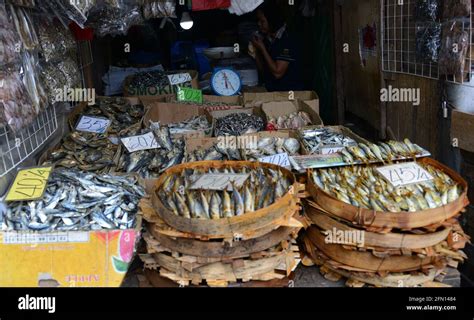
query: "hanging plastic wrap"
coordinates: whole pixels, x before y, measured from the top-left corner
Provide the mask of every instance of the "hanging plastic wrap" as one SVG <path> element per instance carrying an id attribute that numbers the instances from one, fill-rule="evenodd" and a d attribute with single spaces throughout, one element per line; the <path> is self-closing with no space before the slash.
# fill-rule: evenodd
<path id="1" fill-rule="evenodd" d="M 74 88 L 81 87 L 81 79 L 79 69 L 76 60 L 70 57 L 66 57 L 64 61 L 60 62 L 57 66 L 57 67 L 63 74 L 66 80 L 65 86 L 66 85 L 67 87 Z"/>
<path id="2" fill-rule="evenodd" d="M 89 16 L 88 26 L 94 28 L 97 36 L 102 37 L 109 35 L 115 36 L 116 35 L 125 35 L 131 26 L 143 23 L 143 19 L 140 6 L 137 3 L 137 1 L 127 1 L 123 0 L 110 2 L 107 0 L 92 11 Z"/>
<path id="3" fill-rule="evenodd" d="M 55 103 L 57 95 L 57 89 L 62 89 L 67 85 L 67 81 L 66 77 L 63 72 L 59 69 L 57 65 L 50 63 L 52 64 L 47 64 L 41 69 L 42 74 L 41 78 L 44 84 L 47 94 L 48 98 L 51 103 Z"/>
<path id="4" fill-rule="evenodd" d="M 454 18 L 463 17 L 467 17 L 471 15 L 471 0 L 444 0 L 444 4 L 443 17 L 446 21 L 447 20 Z"/>
<path id="5" fill-rule="evenodd" d="M 176 18 L 176 2 L 173 0 L 143 0 L 142 10 L 144 19 L 161 18 L 169 17 L 172 18 Z"/>
<path id="6" fill-rule="evenodd" d="M 434 23 L 428 23 L 417 25 L 416 30 L 416 57 L 417 61 L 428 63 L 437 63 L 439 56 L 439 52 L 441 45 L 441 24 L 433 22 Z"/>
<path id="7" fill-rule="evenodd" d="M 68 54 L 74 56 L 76 55 L 76 43 L 71 32 L 67 29 L 60 25 L 58 25 L 53 22 L 46 19 L 43 19 L 39 24 L 38 32 L 42 51 L 43 58 L 46 62 L 58 60 L 62 59 L 64 55 Z"/>
<path id="8" fill-rule="evenodd" d="M 18 131 L 31 123 L 37 115 L 37 111 L 30 101 L 28 93 L 26 90 L 18 72 L 9 70 L 0 70 L 0 126 L 5 125 L 9 126 L 14 131 Z"/>
<path id="9" fill-rule="evenodd" d="M 33 8 L 36 6 L 35 0 L 9 0 L 9 2 L 15 5 L 20 6 L 26 7 Z"/>
<path id="10" fill-rule="evenodd" d="M 0 65 L 6 65 L 18 62 L 19 58 L 19 53 L 21 46 L 21 42 L 16 33 L 13 26 L 9 21 L 5 7 L 1 0 L 0 1 Z"/>
<path id="11" fill-rule="evenodd" d="M 45 108 L 48 102 L 48 99 L 42 83 L 40 80 L 40 75 L 38 70 L 39 66 L 36 57 L 28 51 L 24 51 L 22 58 L 22 62 L 23 68 L 21 74 L 23 82 L 28 92 L 31 101 L 37 113 L 41 110 Z"/>
<path id="12" fill-rule="evenodd" d="M 456 80 L 462 80 L 464 71 L 467 54 L 469 46 L 469 29 L 463 29 L 463 22 L 454 21 L 446 24 L 443 28 L 443 40 L 440 55 L 439 64 L 441 74 L 456 76 Z"/>
<path id="13" fill-rule="evenodd" d="M 28 12 L 24 8 L 20 7 L 16 7 L 10 4 L 9 7 L 12 20 L 16 30 L 19 35 L 25 49 L 29 50 L 33 50 L 39 46 L 39 41 L 30 16 Z"/>
<path id="14" fill-rule="evenodd" d="M 415 4 L 415 19 L 417 22 L 426 21 L 438 21 L 441 6 L 440 1 L 442 0 L 417 0 Z"/>

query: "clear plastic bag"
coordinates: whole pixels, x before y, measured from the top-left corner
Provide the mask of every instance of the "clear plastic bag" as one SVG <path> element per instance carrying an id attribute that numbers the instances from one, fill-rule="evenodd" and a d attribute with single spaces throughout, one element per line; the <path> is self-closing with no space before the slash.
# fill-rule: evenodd
<path id="1" fill-rule="evenodd" d="M 38 113 L 30 101 L 28 93 L 25 88 L 19 74 L 15 71 L 0 70 L 0 125 L 7 125 L 14 131 L 18 131 L 28 125 L 34 120 Z"/>
<path id="2" fill-rule="evenodd" d="M 39 24 L 39 35 L 43 58 L 46 62 L 62 60 L 65 55 L 69 55 L 74 56 L 76 53 L 76 43 L 71 32 L 67 29 L 60 25 L 56 24 L 52 21 L 46 20 L 48 19 L 43 19 Z"/>
<path id="3" fill-rule="evenodd" d="M 417 61 L 427 63 L 437 63 L 439 56 L 439 52 L 441 45 L 441 24 L 433 22 L 434 23 L 426 23 L 420 24 L 416 26 L 416 57 Z"/>
<path id="4" fill-rule="evenodd" d="M 57 99 L 56 98 L 58 94 L 57 89 L 64 90 L 64 87 L 67 86 L 67 81 L 66 77 L 62 71 L 58 69 L 57 64 L 47 64 L 42 68 L 41 73 L 42 73 L 41 78 L 45 86 L 48 98 L 51 104 L 55 103 Z"/>
<path id="5" fill-rule="evenodd" d="M 95 32 L 98 37 L 103 37 L 107 35 L 125 35 L 131 26 L 141 24 L 143 23 L 143 19 L 139 5 L 132 5 L 119 1 L 113 5 L 117 5 L 119 6 L 106 5 L 100 6 L 93 12 L 89 16 L 88 26 L 94 28 Z"/>
<path id="6" fill-rule="evenodd" d="M 466 17 L 471 15 L 471 0 L 444 0 L 444 4 L 443 17 L 446 21 L 447 20 L 460 17 Z"/>
<path id="7" fill-rule="evenodd" d="M 456 79 L 463 79 L 463 75 L 464 71 L 467 54 L 469 46 L 469 29 L 463 29 L 463 23 L 458 21 L 450 22 L 444 25 L 443 30 L 443 38 L 440 54 L 439 62 L 440 72 L 446 75 L 452 75 L 456 77 Z"/>
<path id="8" fill-rule="evenodd" d="M 36 33 L 34 25 L 29 14 L 26 9 L 20 7 L 16 7 L 10 4 L 9 9 L 13 23 L 18 34 L 26 50 L 33 50 L 39 46 L 39 42 L 38 37 Z"/>
<path id="9" fill-rule="evenodd" d="M 432 21 L 437 21 L 439 17 L 441 7 L 440 0 L 416 0 L 415 7 L 415 19 L 417 22 Z"/>
<path id="10" fill-rule="evenodd" d="M 174 0 L 143 0 L 142 10 L 144 19 L 161 18 L 169 17 L 172 18 L 176 18 L 176 4 Z"/>
<path id="11" fill-rule="evenodd" d="M 81 87 L 81 78 L 78 66 L 76 60 L 70 57 L 65 57 L 64 61 L 60 62 L 57 66 L 57 68 L 61 71 L 65 78 L 65 86 L 69 87 L 70 88 L 76 88 Z"/>
<path id="12" fill-rule="evenodd" d="M 30 99 L 37 113 L 38 113 L 46 107 L 48 103 L 46 92 L 40 79 L 39 66 L 37 57 L 29 52 L 25 51 L 22 57 L 22 68 L 20 72 L 20 75 L 30 97 Z"/>
<path id="13" fill-rule="evenodd" d="M 15 31 L 13 26 L 9 21 L 5 6 L 0 2 L 0 65 L 6 65 L 11 64 L 18 63 L 19 59 L 19 54 L 21 46 L 21 41 Z"/>

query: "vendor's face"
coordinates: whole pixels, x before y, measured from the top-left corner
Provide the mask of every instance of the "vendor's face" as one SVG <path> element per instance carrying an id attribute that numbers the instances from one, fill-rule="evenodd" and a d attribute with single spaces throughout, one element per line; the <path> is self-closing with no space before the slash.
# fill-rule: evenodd
<path id="1" fill-rule="evenodd" d="M 270 33 L 270 29 L 267 18 L 265 16 L 261 10 L 260 10 L 256 12 L 258 26 L 259 28 L 261 33 L 265 34 L 269 34 Z"/>

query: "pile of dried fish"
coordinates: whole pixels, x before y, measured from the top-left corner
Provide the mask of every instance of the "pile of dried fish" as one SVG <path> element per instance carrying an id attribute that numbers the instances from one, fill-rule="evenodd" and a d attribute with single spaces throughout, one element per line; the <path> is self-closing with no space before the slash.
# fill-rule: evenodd
<path id="1" fill-rule="evenodd" d="M 305 112 L 295 112 L 285 116 L 281 116 L 276 119 L 271 117 L 268 121 L 268 125 L 273 127 L 277 130 L 289 129 L 293 129 L 295 130 L 312 124 L 312 121 L 309 115 Z"/>
<path id="2" fill-rule="evenodd" d="M 266 138 L 261 138 L 255 146 L 250 146 L 242 148 L 233 147 L 225 148 L 220 147 L 219 144 L 208 149 L 199 148 L 190 153 L 187 154 L 187 162 L 211 160 L 243 161 L 256 161 L 263 157 L 270 156 L 282 153 L 286 153 L 290 156 L 294 156 L 299 155 L 299 153 L 301 146 L 297 139 L 291 138 L 268 137 Z"/>
<path id="3" fill-rule="evenodd" d="M 128 132 L 126 136 L 133 136 L 147 133 L 153 131 L 156 140 L 160 148 L 156 149 L 139 151 L 131 153 L 124 152 L 121 156 L 117 168 L 118 172 L 137 173 L 142 177 L 148 179 L 158 178 L 162 172 L 174 166 L 182 163 L 184 158 L 184 140 L 180 139 L 173 139 L 169 128 L 165 126 L 153 126 L 149 129 L 142 130 L 138 129 L 134 132 Z"/>
<path id="4" fill-rule="evenodd" d="M 242 215 L 262 209 L 271 205 L 287 193 L 292 182 L 281 173 L 283 172 L 260 168 L 256 170 L 245 168 L 238 170 L 234 170 L 231 168 L 221 170 L 214 169 L 208 170 L 184 170 L 180 176 L 169 176 L 158 191 L 162 204 L 176 215 L 191 219 L 223 219 Z M 236 174 L 249 174 L 249 178 L 245 182 L 242 187 L 238 187 L 234 184 L 230 182 L 230 188 L 222 191 L 200 190 L 191 190 L 192 184 L 204 174 Z"/>
<path id="5" fill-rule="evenodd" d="M 206 116 L 196 116 L 187 120 L 177 123 L 168 124 L 167 126 L 169 129 L 172 135 L 182 133 L 196 131 L 203 131 L 207 135 L 212 135 L 212 126 L 209 122 Z M 160 127 L 159 123 L 152 123 L 152 127 Z"/>
<path id="6" fill-rule="evenodd" d="M 241 136 L 247 134 L 259 132 L 264 129 L 264 122 L 261 118 L 257 116 L 252 114 L 240 113 L 235 113 L 216 120 L 215 136 Z"/>
<path id="7" fill-rule="evenodd" d="M 5 65 L 10 64 L 18 60 L 18 50 L 21 44 L 19 39 L 14 31 L 14 27 L 10 22 L 8 18 L 7 13 L 3 5 L 0 4 L 0 65 Z"/>
<path id="8" fill-rule="evenodd" d="M 303 143 L 310 154 L 314 154 L 319 152 L 321 148 L 326 147 L 347 147 L 357 145 L 357 142 L 351 138 L 344 135 L 340 133 L 335 132 L 330 128 L 323 128 L 319 129 L 305 130 L 300 133 L 303 139 Z"/>
<path id="9" fill-rule="evenodd" d="M 396 188 L 393 187 L 376 173 L 373 167 L 354 166 L 335 169 L 322 169 L 313 171 L 313 179 L 316 185 L 322 190 L 342 201 L 353 206 L 384 212 L 413 212 L 441 207 L 458 199 L 462 192 L 461 188 L 447 175 L 431 166 L 427 165 L 421 165 L 434 177 L 434 181 Z"/>
<path id="10" fill-rule="evenodd" d="M 131 88 L 137 88 L 160 87 L 164 87 L 169 85 L 170 83 L 166 72 L 157 70 L 155 71 L 151 71 L 138 73 L 134 75 L 130 81 L 129 86 Z"/>
<path id="11" fill-rule="evenodd" d="M 118 138 L 129 136 L 134 129 L 139 130 L 141 120 L 144 114 L 144 108 L 140 105 L 131 105 L 127 100 L 120 98 L 102 98 L 98 101 L 98 105 L 91 106 L 87 106 L 83 113 L 84 115 L 107 118 L 113 121 L 105 134 L 100 134 L 75 131 L 67 135 L 63 140 L 60 147 L 51 153 L 47 160 L 46 164 L 53 164 L 57 167 L 76 168 L 87 171 L 94 171 L 99 173 L 106 172 L 110 169 L 115 168 L 120 151 L 118 147 L 120 142 Z M 70 123 L 73 128 L 75 123 Z"/>
<path id="12" fill-rule="evenodd" d="M 356 160 L 366 163 L 373 161 L 389 162 L 390 163 L 395 160 L 406 158 L 415 158 L 427 153 L 424 149 L 405 138 L 404 142 L 394 141 L 388 141 L 387 143 L 369 144 L 368 145 L 360 143 L 356 146 L 349 147 L 342 151 L 343 158 L 346 163 L 352 164 Z"/>
<path id="13" fill-rule="evenodd" d="M 135 227 L 138 203 L 145 194 L 143 188 L 139 186 L 135 177 L 125 176 L 98 175 L 76 171 L 64 170 L 58 170 L 53 172 L 42 200 L 27 202 L 15 202 L 10 204 L 0 216 L 2 231 L 34 231 L 38 232 L 61 231 L 83 231 L 96 230 L 127 229 Z"/>

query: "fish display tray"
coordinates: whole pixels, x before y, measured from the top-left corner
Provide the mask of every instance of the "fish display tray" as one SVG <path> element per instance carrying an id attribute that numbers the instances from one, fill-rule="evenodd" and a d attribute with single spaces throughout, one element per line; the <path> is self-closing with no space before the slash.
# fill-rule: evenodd
<path id="1" fill-rule="evenodd" d="M 295 274 L 293 272 L 290 276 L 279 279 L 275 279 L 267 281 L 255 281 L 255 280 L 246 282 L 240 281 L 234 283 L 230 283 L 226 286 L 229 288 L 283 288 L 292 286 L 294 284 Z M 167 288 L 176 288 L 181 285 L 171 280 L 160 275 L 159 271 L 148 269 L 144 269 L 144 275 L 139 276 L 139 286 L 142 287 Z M 208 288 L 208 285 L 191 285 L 188 287 L 195 288 Z"/>
<path id="2" fill-rule="evenodd" d="M 435 246 L 448 238 L 452 233 L 454 226 L 448 225 L 441 227 L 441 230 L 434 232 L 428 232 L 416 234 L 410 233 L 377 233 L 359 229 L 339 220 L 320 210 L 316 209 L 317 204 L 305 205 L 305 214 L 314 226 L 306 229 L 306 233 L 309 237 L 322 230 L 326 230 L 330 231 L 334 230 L 356 234 L 353 232 L 364 232 L 364 244 L 359 244 L 353 243 L 347 244 L 374 250 L 386 250 L 386 249 L 406 252 L 410 250 L 417 250 Z M 454 224 L 458 225 L 456 220 Z"/>
<path id="3" fill-rule="evenodd" d="M 307 267 L 318 266 L 321 274 L 328 280 L 334 282 L 338 282 L 344 279 L 346 287 L 363 287 L 367 286 L 376 287 L 396 288 L 405 287 L 450 287 L 449 279 L 445 279 L 446 275 L 450 275 L 460 280 L 459 272 L 456 268 L 451 266 L 443 267 L 438 269 L 434 268 L 428 270 L 415 272 L 382 273 L 377 273 L 369 272 L 347 268 L 342 268 L 340 263 L 331 259 L 321 251 L 314 246 L 308 238 L 303 239 L 307 255 L 303 258 L 302 263 Z"/>
<path id="4" fill-rule="evenodd" d="M 300 256 L 299 249 L 296 243 L 291 243 L 288 248 L 284 249 L 279 252 L 271 252 L 263 251 L 246 258 L 223 261 L 219 258 L 213 259 L 199 259 L 196 257 L 183 255 L 175 252 L 173 253 L 166 252 L 140 255 L 141 260 L 143 261 L 146 269 L 159 270 L 161 276 L 169 279 L 183 286 L 196 285 L 205 285 L 213 287 L 227 287 L 240 281 L 244 282 L 255 281 L 269 281 L 277 279 L 283 279 L 290 276 L 294 272 L 300 261 Z"/>
<path id="5" fill-rule="evenodd" d="M 153 206 L 157 214 L 171 227 L 181 232 L 190 234 L 193 238 L 200 238 L 204 240 L 215 239 L 232 239 L 237 236 L 243 240 L 255 238 L 276 229 L 281 226 L 286 225 L 291 226 L 292 217 L 301 210 L 300 204 L 302 193 L 305 189 L 305 185 L 298 183 L 291 172 L 275 165 L 270 164 L 242 161 L 203 161 L 179 165 L 165 171 L 162 175 L 156 182 L 152 196 Z M 215 169 L 228 168 L 230 167 L 237 169 L 244 167 L 253 169 L 264 168 L 276 170 L 280 170 L 285 177 L 289 178 L 292 183 L 291 190 L 270 206 L 257 211 L 245 214 L 241 216 L 216 220 L 210 220 L 190 219 L 177 216 L 163 205 L 157 193 L 161 186 L 167 179 L 171 175 L 179 174 L 186 169 L 206 169 L 211 168 Z"/>
<path id="6" fill-rule="evenodd" d="M 307 187 L 309 193 L 320 207 L 333 215 L 346 221 L 366 228 L 383 229 L 394 229 L 407 230 L 425 227 L 442 223 L 444 221 L 454 217 L 464 210 L 469 203 L 467 195 L 468 189 L 467 182 L 454 171 L 442 164 L 430 158 L 423 158 L 418 162 L 430 165 L 450 176 L 455 182 L 463 188 L 463 192 L 458 199 L 442 207 L 414 212 L 402 212 L 398 213 L 386 212 L 380 212 L 350 205 L 330 195 L 317 187 L 312 177 L 312 170 L 308 170 L 308 180 Z"/>

